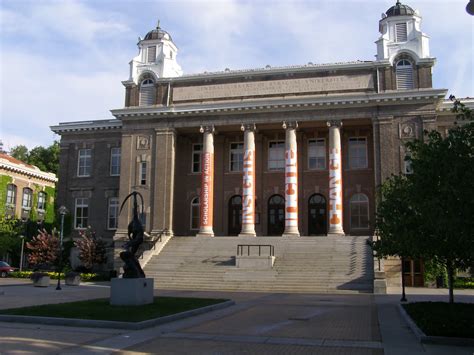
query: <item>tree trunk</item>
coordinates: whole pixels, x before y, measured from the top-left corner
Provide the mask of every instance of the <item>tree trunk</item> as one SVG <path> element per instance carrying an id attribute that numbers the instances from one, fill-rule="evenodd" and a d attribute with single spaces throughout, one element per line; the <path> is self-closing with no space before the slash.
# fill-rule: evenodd
<path id="1" fill-rule="evenodd" d="M 448 279 L 449 295 L 449 302 L 450 304 L 454 303 L 453 286 L 454 280 L 453 272 L 454 274 L 454 269 L 452 264 L 451 261 L 448 261 L 446 266 L 447 266 Z"/>

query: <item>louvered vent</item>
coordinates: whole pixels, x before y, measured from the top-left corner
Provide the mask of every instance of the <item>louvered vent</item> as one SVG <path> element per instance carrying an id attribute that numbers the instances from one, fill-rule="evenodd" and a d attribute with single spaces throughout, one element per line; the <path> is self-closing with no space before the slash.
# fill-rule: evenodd
<path id="1" fill-rule="evenodd" d="M 156 46 L 152 46 L 147 48 L 147 62 L 152 63 L 150 62 L 155 62 L 156 58 Z"/>
<path id="2" fill-rule="evenodd" d="M 139 106 L 147 106 L 152 105 L 154 104 L 155 94 L 155 88 L 153 84 L 149 85 L 142 85 L 140 89 Z"/>
<path id="3" fill-rule="evenodd" d="M 405 23 L 397 23 L 396 26 L 396 41 L 399 42 L 406 42 L 407 40 L 407 24 Z"/>
<path id="4" fill-rule="evenodd" d="M 408 89 L 413 89 L 414 87 L 413 76 L 413 70 L 412 66 L 410 62 L 406 60 L 402 60 L 397 63 L 396 70 L 396 77 L 397 89 L 401 90 Z"/>

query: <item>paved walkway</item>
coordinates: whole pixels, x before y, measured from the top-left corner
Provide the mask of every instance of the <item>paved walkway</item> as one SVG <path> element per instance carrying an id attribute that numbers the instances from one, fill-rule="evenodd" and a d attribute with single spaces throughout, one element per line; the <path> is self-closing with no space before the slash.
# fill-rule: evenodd
<path id="1" fill-rule="evenodd" d="M 66 327 L 12 323 L 0 323 L 0 354 L 35 353 L 90 354 L 105 354 L 117 352 L 125 354 L 159 353 L 164 354 L 223 354 L 238 353 L 261 354 L 411 354 L 473 354 L 474 348 L 420 345 L 398 313 L 399 294 L 377 296 L 364 294 L 356 295 L 278 294 L 249 293 L 162 291 L 157 290 L 157 294 L 196 297 L 209 297 L 230 298 L 237 302 L 235 306 L 187 319 L 139 331 Z M 76 287 L 64 286 L 58 292 L 53 285 L 47 288 L 35 288 L 21 280 L 0 279 L 0 309 L 45 303 L 55 303 L 108 296 L 109 289 L 107 284 L 89 284 Z M 418 289 L 408 288 L 407 295 L 409 301 L 425 299 L 438 299 L 447 300 L 446 290 Z M 457 291 L 458 301 L 474 302 L 474 291 Z"/>

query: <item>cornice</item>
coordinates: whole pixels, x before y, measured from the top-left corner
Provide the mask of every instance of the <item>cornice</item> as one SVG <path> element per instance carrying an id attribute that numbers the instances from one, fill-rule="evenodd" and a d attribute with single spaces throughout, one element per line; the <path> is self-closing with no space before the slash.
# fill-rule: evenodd
<path id="1" fill-rule="evenodd" d="M 115 130 L 119 131 L 122 127 L 122 123 L 121 120 L 113 119 L 109 119 L 107 120 L 83 121 L 69 122 L 59 123 L 59 125 L 51 126 L 49 127 L 53 132 L 57 134 L 61 134 L 67 132 L 93 131 L 106 130 Z"/>
<path id="2" fill-rule="evenodd" d="M 235 102 L 194 104 L 174 106 L 144 106 L 133 107 L 111 110 L 111 112 L 117 119 L 126 118 L 144 118 L 207 115 L 211 114 L 259 112 L 276 111 L 307 110 L 312 110 L 320 108 L 344 108 L 401 104 L 406 104 L 439 101 L 445 97 L 447 90 L 443 89 L 416 89 L 418 90 L 388 91 L 380 93 L 369 93 L 339 94 L 299 98 L 285 98 L 257 100 L 250 100 Z"/>
<path id="3" fill-rule="evenodd" d="M 17 173 L 47 181 L 55 184 L 58 180 L 55 174 L 51 173 L 45 172 L 31 168 L 25 167 L 6 161 L 2 159 L 0 162 L 0 169 Z"/>

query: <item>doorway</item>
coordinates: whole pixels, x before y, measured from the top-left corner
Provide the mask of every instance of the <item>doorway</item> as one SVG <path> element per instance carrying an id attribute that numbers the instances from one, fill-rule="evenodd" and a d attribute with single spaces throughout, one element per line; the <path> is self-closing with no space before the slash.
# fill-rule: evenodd
<path id="1" fill-rule="evenodd" d="M 280 195 L 274 195 L 269 198 L 268 205 L 268 236 L 280 236 L 283 234 L 285 225 L 285 202 L 284 198 Z"/>
<path id="2" fill-rule="evenodd" d="M 315 194 L 310 197 L 308 204 L 308 235 L 327 235 L 327 209 L 326 200 L 323 195 L 319 194 Z"/>
<path id="3" fill-rule="evenodd" d="M 242 196 L 237 195 L 230 198 L 228 208 L 229 213 L 228 216 L 228 236 L 234 236 L 238 235 L 241 231 L 242 227 Z"/>

